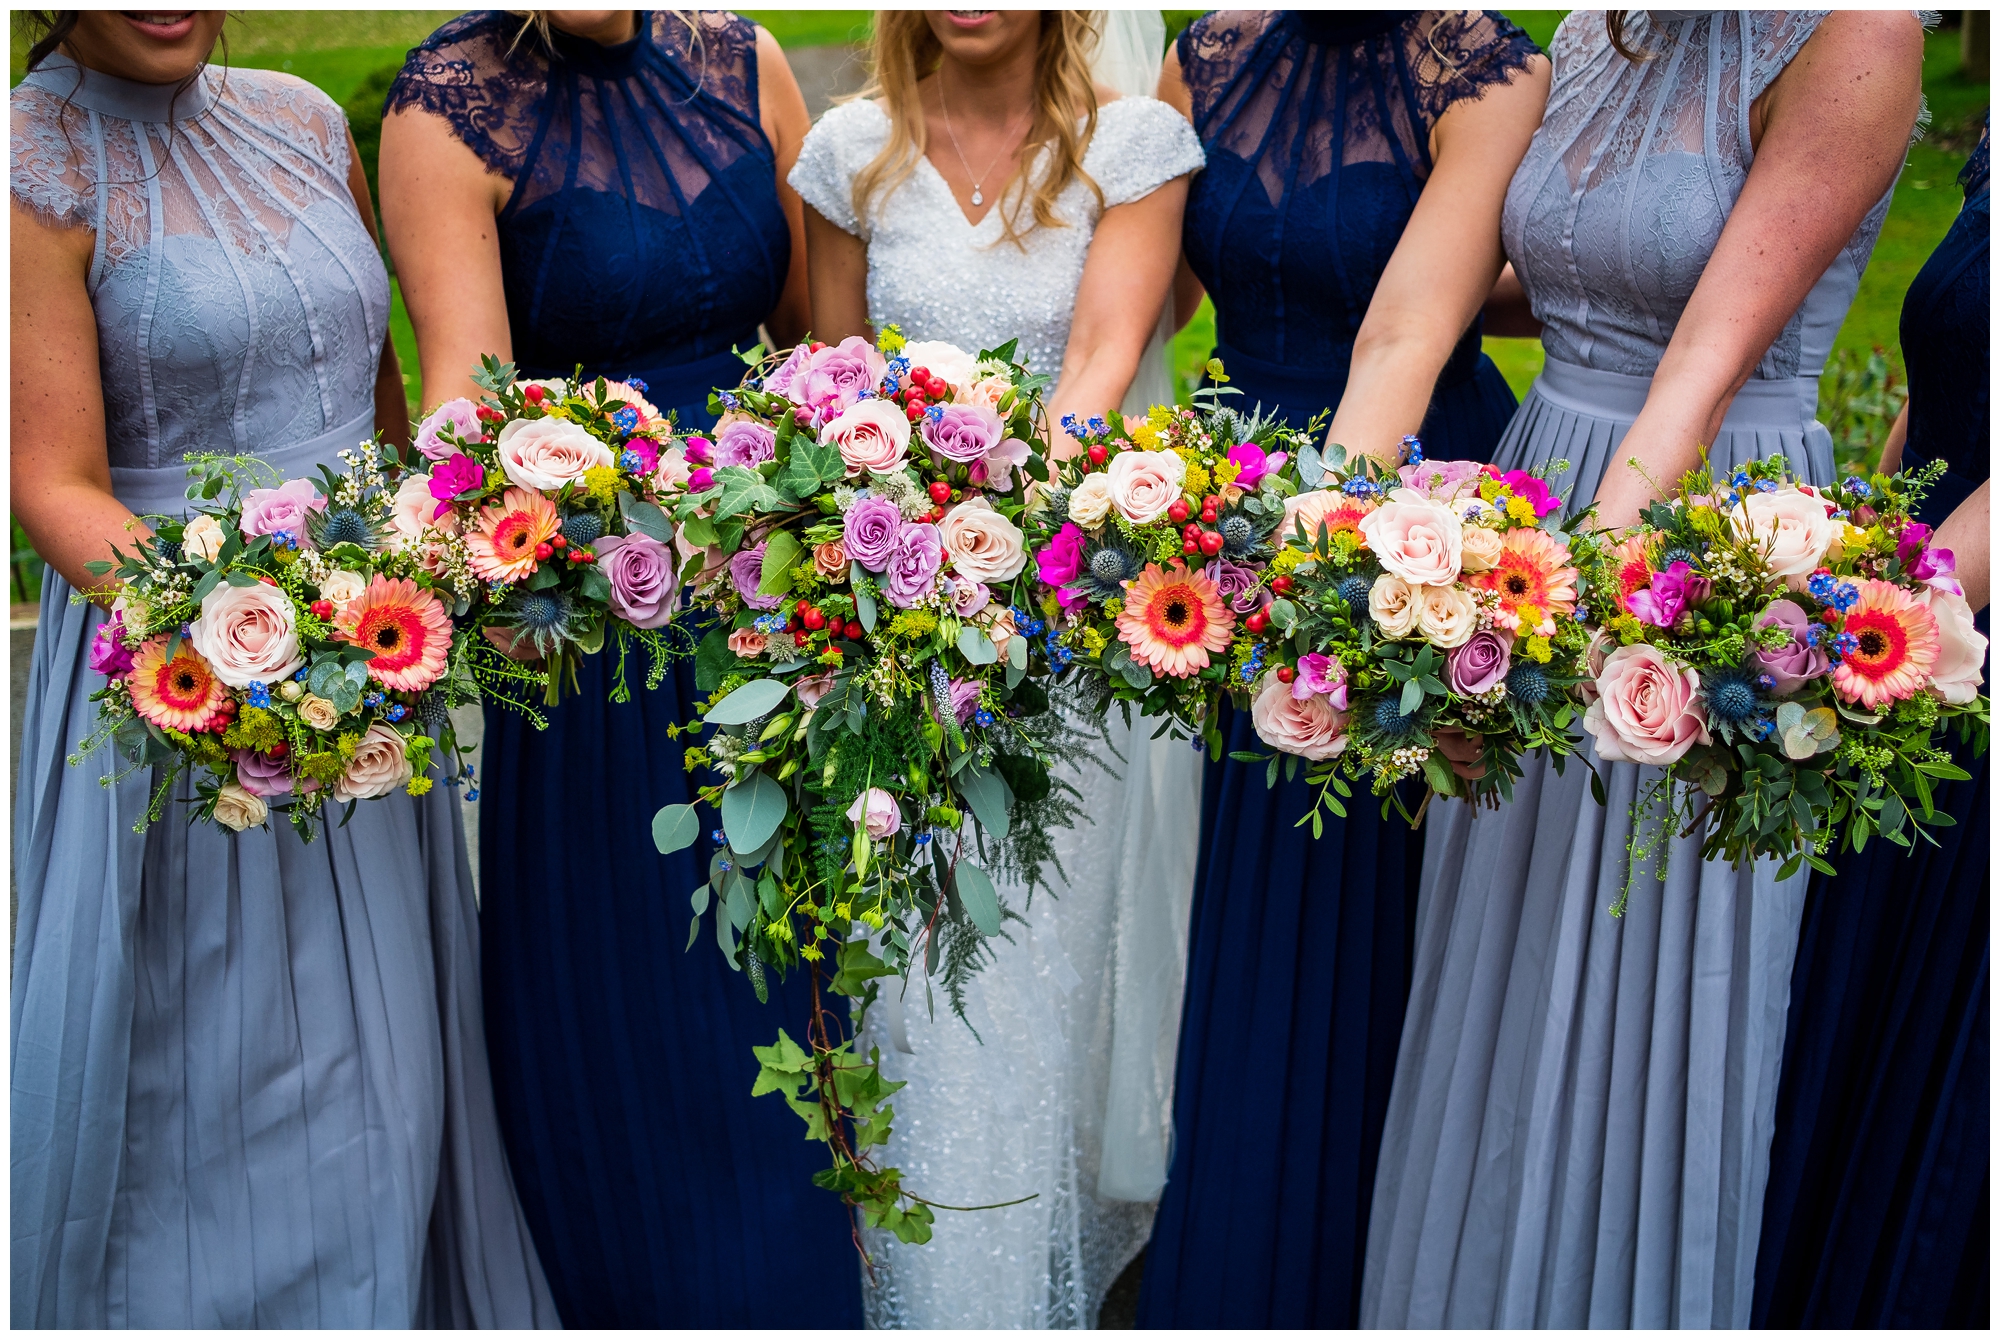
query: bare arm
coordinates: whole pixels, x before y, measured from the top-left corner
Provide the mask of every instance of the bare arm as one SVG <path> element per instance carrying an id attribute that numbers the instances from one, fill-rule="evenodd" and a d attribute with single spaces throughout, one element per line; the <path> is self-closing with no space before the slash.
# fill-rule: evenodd
<path id="1" fill-rule="evenodd" d="M 1183 252 L 1179 257 L 1172 282 L 1173 322 L 1176 331 L 1184 328 L 1197 311 L 1205 294 L 1202 284 L 1189 265 Z M 1192 123 L 1192 104 L 1191 95 L 1185 84 L 1179 62 L 1177 45 L 1170 46 L 1164 57 L 1157 93 L 1158 99 L 1171 105 Z"/>
<path id="2" fill-rule="evenodd" d="M 804 210 L 814 332 L 818 339 L 832 343 L 856 334 L 873 341 L 874 335 L 868 324 L 867 301 L 867 244 L 861 239 L 844 231 L 807 205 Z"/>
<path id="3" fill-rule="evenodd" d="M 1845 11 L 1831 14 L 1753 110 L 1752 126 L 1763 130 L 1746 183 L 1652 381 L 1646 405 L 1621 445 L 1618 460 L 1639 459 L 1645 472 L 1620 467 L 1608 471 L 1597 495 L 1603 524 L 1629 526 L 1655 492 L 1645 475 L 1667 486 L 1698 461 L 1698 444 L 1713 441 L 1730 403 L 1771 343 L 1891 183 L 1900 167 L 1921 99 L 1922 29 L 1908 13 Z"/>
<path id="4" fill-rule="evenodd" d="M 469 378 L 483 353 L 510 360 L 511 346 L 495 217 L 512 189 L 509 180 L 489 172 L 475 154 L 452 134 L 445 120 L 419 109 L 405 107 L 384 117 L 380 163 L 383 223 L 419 348 L 423 404 L 429 408 L 456 396 L 475 398 L 482 394 Z"/>
<path id="5" fill-rule="evenodd" d="M 1516 78 L 1450 106 L 1435 126 L 1435 166 L 1371 300 L 1356 340 L 1348 382 L 1330 429 L 1329 439 L 1393 465 L 1401 462 L 1401 437 L 1419 431 L 1441 370 L 1489 296 L 1504 262 L 1500 237 L 1501 212 L 1507 187 L 1543 115 L 1550 79 L 1549 62 L 1537 55 Z"/>
<path id="6" fill-rule="evenodd" d="M 791 257 L 782 296 L 765 323 L 773 339 L 782 347 L 796 343 L 811 326 L 807 247 L 803 202 L 787 181 L 811 122 L 798 84 L 778 41 L 761 26 L 756 29 L 761 124 L 776 153 L 776 190 L 791 236 Z"/>
<path id="7" fill-rule="evenodd" d="M 95 316 L 85 285 L 94 239 L 88 230 L 53 227 L 16 201 L 12 203 L 11 236 L 12 297 L 11 506 L 39 555 L 79 590 L 106 590 L 108 583 L 89 574 L 86 563 L 112 559 L 113 544 L 130 551 L 133 539 L 149 533 L 112 494 Z"/>
<path id="8" fill-rule="evenodd" d="M 1940 527 L 1934 539 L 1936 546 L 1952 551 L 1956 572 L 1968 602 L 1974 611 L 1984 609 L 1990 598 L 1990 483 L 1988 479 L 1955 509 Z"/>
<path id="9" fill-rule="evenodd" d="M 376 427 L 386 441 L 407 446 L 410 441 L 409 409 L 393 339 L 386 337 L 379 363 L 374 398 Z M 350 159 L 349 186 L 359 212 L 372 241 L 379 242 L 372 199 L 358 149 L 349 130 L 348 143 Z"/>
<path id="10" fill-rule="evenodd" d="M 1050 419 L 1058 424 L 1066 412 L 1085 418 L 1115 412 L 1129 389 L 1172 282 L 1188 185 L 1185 175 L 1169 181 L 1142 198 L 1106 209 L 1092 237 L 1078 291 L 1061 373 L 1049 404 Z M 1063 442 L 1054 447 L 1058 455 L 1072 453 L 1075 444 Z"/>
<path id="11" fill-rule="evenodd" d="M 1523 286 L 1511 262 L 1502 268 L 1483 309 L 1485 334 L 1503 338 L 1540 338 L 1542 323 L 1534 316 Z"/>
<path id="12" fill-rule="evenodd" d="M 1907 439 L 1908 427 L 1908 406 L 1906 402 L 1893 424 L 1886 438 L 1877 469 L 1882 474 L 1894 474 L 1900 470 Z"/>

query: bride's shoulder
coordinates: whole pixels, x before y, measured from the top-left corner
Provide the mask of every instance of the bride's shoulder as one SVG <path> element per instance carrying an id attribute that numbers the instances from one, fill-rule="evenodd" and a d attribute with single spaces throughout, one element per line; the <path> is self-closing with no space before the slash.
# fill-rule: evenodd
<path id="1" fill-rule="evenodd" d="M 850 233 L 862 235 L 861 225 L 853 209 L 853 183 L 857 175 L 882 151 L 890 133 L 890 120 L 885 110 L 872 99 L 856 99 L 833 106 L 819 118 L 806 136 L 788 182 L 820 215 Z"/>
<path id="2" fill-rule="evenodd" d="M 807 144 L 816 139 L 827 146 L 850 147 L 869 147 L 871 151 L 879 149 L 890 131 L 890 120 L 887 112 L 876 99 L 857 98 L 831 106 L 819 119 L 808 133 Z"/>
<path id="3" fill-rule="evenodd" d="M 1139 198 L 1172 178 L 1201 169 L 1206 158 L 1192 126 L 1176 109 L 1154 98 L 1127 95 L 1099 106 L 1096 130 L 1084 157 L 1084 167 L 1105 194 L 1107 206 Z"/>

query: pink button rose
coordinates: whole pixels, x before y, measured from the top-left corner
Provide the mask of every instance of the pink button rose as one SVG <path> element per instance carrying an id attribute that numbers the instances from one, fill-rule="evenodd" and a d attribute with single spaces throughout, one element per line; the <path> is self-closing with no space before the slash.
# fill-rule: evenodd
<path id="1" fill-rule="evenodd" d="M 1463 524 L 1451 507 L 1430 501 L 1390 500 L 1361 519 L 1357 528 L 1384 569 L 1414 586 L 1443 586 L 1455 581 L 1461 570 Z"/>
<path id="2" fill-rule="evenodd" d="M 839 450 L 850 477 L 867 471 L 886 473 L 900 468 L 907 459 L 911 430 L 904 412 L 888 401 L 871 399 L 855 405 L 827 423 L 820 433 L 822 443 L 833 445 Z"/>
<path id="3" fill-rule="evenodd" d="M 318 494 L 312 481 L 304 479 L 287 480 L 277 487 L 252 489 L 245 493 L 239 525 L 243 535 L 248 538 L 285 531 L 303 548 L 309 544 L 307 525 L 308 513 L 325 511 L 328 502 Z"/>
<path id="4" fill-rule="evenodd" d="M 258 582 L 244 587 L 220 584 L 202 600 L 200 616 L 190 626 L 189 641 L 225 684 L 241 689 L 256 681 L 271 685 L 288 677 L 305 664 L 296 630 L 291 598 L 278 587 Z"/>
<path id="5" fill-rule="evenodd" d="M 1112 459 L 1105 473 L 1111 504 L 1128 521 L 1137 525 L 1147 524 L 1164 515 L 1173 502 L 1179 500 L 1186 473 L 1186 462 L 1172 451 L 1126 451 Z"/>
<path id="6" fill-rule="evenodd" d="M 1259 738 L 1276 749 L 1317 762 L 1339 755 L 1347 745 L 1345 730 L 1350 714 L 1336 710 L 1326 696 L 1315 693 L 1300 699 L 1273 672 L 1267 675 L 1251 709 L 1253 726 Z"/>
<path id="7" fill-rule="evenodd" d="M 849 821 L 862 824 L 869 838 L 879 840 L 894 836 L 900 829 L 901 824 L 899 808 L 893 795 L 884 789 L 871 787 L 859 794 L 846 812 Z"/>
<path id="8" fill-rule="evenodd" d="M 1646 642 L 1618 648 L 1608 656 L 1594 686 L 1598 696 L 1585 713 L 1583 728 L 1596 738 L 1598 755 L 1605 760 L 1669 766 L 1683 757 L 1693 745 L 1711 743 L 1700 698 L 1700 676 L 1692 667 L 1676 667 L 1661 650 Z"/>

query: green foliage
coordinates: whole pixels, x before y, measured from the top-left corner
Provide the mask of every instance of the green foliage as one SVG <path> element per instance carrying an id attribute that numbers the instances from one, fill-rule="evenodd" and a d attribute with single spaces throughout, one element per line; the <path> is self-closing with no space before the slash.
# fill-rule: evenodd
<path id="1" fill-rule="evenodd" d="M 1908 389 L 1885 350 L 1878 346 L 1865 354 L 1849 348 L 1838 349 L 1830 361 L 1822 382 L 1820 417 L 1832 434 L 1836 465 L 1842 474 L 1866 476 L 1875 470 L 1889 431 L 1908 398 Z"/>

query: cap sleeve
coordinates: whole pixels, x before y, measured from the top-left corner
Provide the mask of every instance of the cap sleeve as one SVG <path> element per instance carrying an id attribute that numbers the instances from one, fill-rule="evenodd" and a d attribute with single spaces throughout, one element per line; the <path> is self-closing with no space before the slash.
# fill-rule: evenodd
<path id="1" fill-rule="evenodd" d="M 830 108 L 811 129 L 802 144 L 798 159 L 787 179 L 803 200 L 824 218 L 846 232 L 866 240 L 869 234 L 854 210 L 853 187 L 856 176 L 881 151 L 888 131 L 887 115 L 871 100 L 860 99 Z"/>
<path id="2" fill-rule="evenodd" d="M 1745 11 L 1750 28 L 1748 84 L 1744 100 L 1745 106 L 1765 92 L 1798 54 L 1830 11 L 1772 11 Z"/>
<path id="3" fill-rule="evenodd" d="M 1189 92 L 1194 125 L 1205 131 L 1225 92 L 1231 88 L 1248 59 L 1279 16 L 1275 11 L 1214 11 L 1195 20 L 1184 29 L 1175 42 L 1183 82 Z"/>
<path id="4" fill-rule="evenodd" d="M 1102 192 L 1106 209 L 1141 199 L 1172 179 L 1202 169 L 1206 158 L 1192 126 L 1173 108 L 1153 98 L 1126 97 L 1106 105 L 1099 110 L 1097 130 L 1085 155 L 1084 167 Z"/>
<path id="5" fill-rule="evenodd" d="M 1490 86 L 1510 82 L 1541 51 L 1526 32 L 1501 14 L 1493 11 L 1444 11 L 1427 29 L 1420 23 L 1411 27 L 1414 40 L 1410 54 L 1425 115 L 1433 124 L 1457 101 L 1480 98 Z"/>
<path id="6" fill-rule="evenodd" d="M 97 159 L 89 150 L 93 141 L 86 114 L 76 107 L 64 108 L 62 100 L 33 85 L 21 85 L 11 92 L 10 187 L 14 198 L 43 219 L 59 227 L 95 227 L 97 211 Z"/>
<path id="7" fill-rule="evenodd" d="M 546 65 L 532 36 L 516 44 L 510 26 L 522 20 L 491 11 L 470 13 L 443 25 L 408 55 L 385 100 L 384 115 L 414 108 L 438 117 L 493 172 L 513 179 L 524 165 L 547 88 Z"/>

